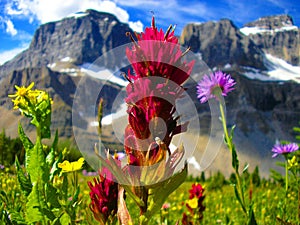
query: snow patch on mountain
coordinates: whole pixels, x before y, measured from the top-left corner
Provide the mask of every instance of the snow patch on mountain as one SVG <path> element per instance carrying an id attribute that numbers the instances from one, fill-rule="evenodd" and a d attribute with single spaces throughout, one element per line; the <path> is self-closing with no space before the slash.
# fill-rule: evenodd
<path id="1" fill-rule="evenodd" d="M 269 34 L 273 34 L 277 32 L 281 32 L 293 30 L 298 30 L 298 27 L 296 26 L 284 26 L 284 27 L 272 29 L 267 29 L 260 27 L 244 27 L 240 29 L 240 32 L 247 36 L 251 34 L 259 34 L 257 33 L 264 34 L 262 33 Z"/>
<path id="2" fill-rule="evenodd" d="M 270 54 L 265 54 L 265 64 L 267 68 L 267 71 L 262 71 L 254 68 L 248 67 L 243 67 L 243 69 L 245 69 L 244 75 L 251 79 L 257 79 L 263 81 L 294 81 L 298 83 L 300 83 L 300 67 L 298 66 L 294 66 L 288 63 L 284 60 L 276 57 Z"/>
<path id="3" fill-rule="evenodd" d="M 300 83 L 300 67 L 298 66 L 294 66 L 288 63 L 284 60 L 273 56 L 270 54 L 265 54 L 266 60 L 266 65 L 268 69 L 268 75 L 271 77 L 277 78 L 277 79 L 285 81 L 290 80 L 296 81 L 296 82 Z"/>
<path id="4" fill-rule="evenodd" d="M 126 116 L 127 114 L 127 105 L 128 104 L 125 103 L 121 104 L 118 111 L 114 113 L 104 116 L 101 121 L 102 126 L 107 125 L 111 125 L 113 122 L 113 120 L 121 118 Z"/>
<path id="5" fill-rule="evenodd" d="M 121 77 L 121 73 L 119 73 L 119 75 L 114 74 L 113 72 L 105 68 L 99 68 L 99 67 L 88 64 L 85 64 L 81 66 L 81 72 L 82 72 L 98 79 L 105 81 L 109 81 L 109 82 L 117 84 L 124 87 L 127 86 L 128 82 Z"/>

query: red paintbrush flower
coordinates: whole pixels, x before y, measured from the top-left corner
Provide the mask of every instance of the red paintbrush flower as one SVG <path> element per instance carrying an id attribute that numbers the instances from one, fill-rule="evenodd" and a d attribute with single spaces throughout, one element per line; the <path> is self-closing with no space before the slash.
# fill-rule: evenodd
<path id="1" fill-rule="evenodd" d="M 129 79 L 133 81 L 140 78 L 151 76 L 158 76 L 166 78 L 171 80 L 180 85 L 187 80 L 192 70 L 194 62 L 187 63 L 182 61 L 182 57 L 185 53 L 180 50 L 180 45 L 178 45 L 178 38 L 174 35 L 174 31 L 171 25 L 165 34 L 162 29 L 158 30 L 155 25 L 155 21 L 153 16 L 152 22 L 152 26 L 145 29 L 145 31 L 140 34 L 136 34 L 137 41 L 131 36 L 134 45 L 131 49 L 127 48 L 126 50 L 126 54 L 134 70 L 135 74 L 136 75 L 128 74 Z"/>
<path id="2" fill-rule="evenodd" d="M 184 63 L 182 59 L 184 53 L 180 49 L 177 38 L 172 30 L 171 26 L 166 33 L 157 29 L 153 18 L 151 27 L 145 29 L 145 32 L 136 35 L 136 40 L 131 36 L 134 46 L 126 49 L 126 54 L 133 68 L 134 74 L 128 73 L 127 77 L 130 82 L 126 87 L 127 97 L 125 100 L 128 106 L 127 110 L 129 123 L 125 131 L 124 140 L 125 150 L 130 167 L 128 167 L 130 176 L 140 177 L 143 169 L 139 167 L 151 166 L 163 161 L 166 168 L 168 164 L 174 166 L 176 162 L 166 162 L 168 153 L 170 158 L 181 158 L 182 154 L 179 150 L 176 157 L 170 157 L 169 145 L 173 136 L 186 130 L 187 124 L 178 124 L 179 117 L 175 117 L 176 107 L 176 100 L 183 96 L 184 89 L 181 85 L 187 80 L 192 70 L 194 62 Z M 167 170 L 161 170 L 161 174 L 156 177 L 163 177 L 164 173 L 170 173 L 174 168 Z"/>
<path id="3" fill-rule="evenodd" d="M 193 199 L 195 197 L 199 199 L 200 198 L 203 196 L 204 189 L 203 188 L 201 185 L 202 184 L 192 184 L 192 188 L 189 191 L 190 194 L 189 199 Z"/>
<path id="4" fill-rule="evenodd" d="M 113 177 L 111 173 L 107 168 L 103 168 L 101 173 L 99 174 L 99 178 L 94 178 L 94 184 L 91 182 L 87 182 L 90 189 L 90 194 L 91 202 L 89 206 L 94 216 L 97 221 L 101 222 L 101 224 L 106 224 L 109 218 L 115 216 L 117 212 L 118 194 L 118 184 L 113 181 Z"/>

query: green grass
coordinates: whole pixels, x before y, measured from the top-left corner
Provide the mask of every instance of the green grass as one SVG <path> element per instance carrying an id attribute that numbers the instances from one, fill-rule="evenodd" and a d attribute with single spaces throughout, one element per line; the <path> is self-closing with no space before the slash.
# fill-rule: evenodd
<path id="1" fill-rule="evenodd" d="M 270 225 L 279 224 L 275 217 L 283 217 L 283 210 L 285 206 L 287 211 L 285 215 L 293 224 L 297 224 L 297 204 L 298 198 L 296 190 L 291 190 L 287 196 L 287 200 L 285 202 L 285 194 L 284 187 L 269 181 L 265 181 L 258 187 L 252 187 L 252 197 L 254 201 L 254 210 L 258 224 Z M 204 204 L 206 208 L 204 212 L 204 217 L 201 224 L 245 224 L 246 219 L 244 216 L 239 204 L 235 198 L 233 188 L 229 183 L 215 189 L 210 183 L 213 179 L 200 183 L 205 189 L 205 195 Z M 162 210 L 152 218 L 150 224 L 162 224 L 163 221 L 167 221 L 167 224 L 175 224 L 177 220 L 181 220 L 183 212 L 187 212 L 185 203 L 189 196 L 189 190 L 194 182 L 190 181 L 186 181 L 174 192 L 170 195 L 166 202 L 171 206 L 167 210 Z M 2 196 L 0 203 L 0 207 L 1 211 L 5 210 L 9 211 L 21 209 L 22 205 L 22 199 L 24 200 L 22 192 L 18 185 L 16 177 L 12 170 L 0 170 L 0 185 Z M 81 192 L 80 197 L 81 201 L 77 217 L 78 224 L 99 224 L 94 219 L 89 209 L 89 190 L 87 182 L 92 180 L 94 177 L 87 177 L 79 173 L 79 180 Z M 133 220 L 134 224 L 138 224 L 139 210 L 134 204 L 132 200 L 127 196 L 126 200 Z M 8 203 L 3 200 L 3 190 L 8 198 Z M 0 224 L 6 224 L 2 214 Z M 249 190 L 246 190 L 246 196 L 249 201 Z M 20 216 L 22 216 L 22 211 L 20 210 Z"/>

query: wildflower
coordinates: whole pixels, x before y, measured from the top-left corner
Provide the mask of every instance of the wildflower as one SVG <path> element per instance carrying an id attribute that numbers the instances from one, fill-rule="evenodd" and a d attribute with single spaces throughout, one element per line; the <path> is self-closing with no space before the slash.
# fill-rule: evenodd
<path id="1" fill-rule="evenodd" d="M 7 97 L 14 98 L 12 101 L 14 104 L 14 109 L 20 109 L 21 112 L 28 116 L 32 117 L 34 116 L 39 117 L 41 116 L 37 114 L 42 114 L 51 107 L 47 105 L 53 103 L 52 99 L 47 92 L 41 90 L 35 89 L 37 90 L 32 90 L 33 86 L 34 86 L 34 82 L 33 82 L 27 87 L 23 86 L 19 87 L 20 86 L 14 85 L 17 90 L 15 94 L 11 94 Z"/>
<path id="2" fill-rule="evenodd" d="M 165 209 L 169 209 L 171 205 L 169 204 L 171 203 L 166 203 L 168 202 L 164 203 L 162 206 L 162 209 L 167 210 Z"/>
<path id="3" fill-rule="evenodd" d="M 236 83 L 231 77 L 229 74 L 226 74 L 220 71 L 208 75 L 205 75 L 202 80 L 198 83 L 197 88 L 197 96 L 202 104 L 206 102 L 210 99 L 214 98 L 218 99 L 219 95 L 226 96 L 227 96 L 228 92 L 229 92 L 235 89 L 233 87 Z"/>
<path id="4" fill-rule="evenodd" d="M 295 155 L 291 158 L 293 159 L 288 159 L 288 169 L 290 169 L 294 167 L 297 167 L 298 166 L 297 157 Z"/>
<path id="5" fill-rule="evenodd" d="M 202 221 L 203 217 L 203 213 L 205 209 L 205 207 L 203 204 L 203 203 L 205 196 L 203 195 L 204 189 L 201 185 L 202 184 L 193 184 L 191 189 L 189 191 L 190 195 L 188 201 L 187 199 L 186 206 L 189 211 L 189 214 L 184 214 L 182 219 L 182 223 L 185 224 L 189 224 L 188 222 L 193 218 L 195 217 Z"/>
<path id="6" fill-rule="evenodd" d="M 200 185 L 202 184 L 192 184 L 192 188 L 189 191 L 190 194 L 189 199 L 191 199 L 195 198 L 195 197 L 199 199 L 200 198 L 203 196 L 204 188 Z"/>
<path id="7" fill-rule="evenodd" d="M 159 31 L 155 25 L 155 20 L 153 16 L 152 21 L 152 26 L 145 29 L 145 31 L 140 34 L 136 34 L 137 43 L 130 34 L 130 36 L 134 44 L 134 45 L 131 49 L 127 48 L 126 50 L 126 54 L 134 70 L 135 75 L 131 75 L 129 70 L 128 78 L 132 80 L 136 80 L 140 78 L 151 76 L 160 76 L 171 80 L 180 85 L 188 78 L 192 70 L 194 62 L 187 63 L 185 62 L 181 62 L 182 56 L 185 54 L 180 50 L 180 46 L 178 44 L 178 38 L 174 34 L 174 30 L 171 25 L 165 34 L 161 28 Z"/>
<path id="8" fill-rule="evenodd" d="M 198 207 L 198 198 L 196 197 L 193 198 L 188 200 L 187 203 L 190 208 L 195 209 Z"/>
<path id="9" fill-rule="evenodd" d="M 15 87 L 17 90 L 18 91 L 14 94 L 10 95 L 7 95 L 12 98 L 16 98 L 15 97 L 18 99 L 19 98 L 25 97 L 32 88 L 34 86 L 34 82 L 33 82 L 27 87 L 23 86 L 19 87 L 20 86 L 15 85 Z"/>
<path id="10" fill-rule="evenodd" d="M 58 167 L 62 169 L 62 172 L 71 172 L 76 171 L 81 169 L 84 163 L 84 158 L 82 157 L 77 160 L 79 161 L 71 162 L 70 162 L 66 160 L 61 163 L 58 163 Z"/>
<path id="11" fill-rule="evenodd" d="M 101 224 L 107 224 L 109 218 L 115 216 L 117 212 L 118 198 L 118 184 L 114 182 L 110 179 L 112 175 L 108 170 L 104 170 L 99 174 L 99 178 L 93 178 L 94 184 L 92 182 L 88 182 L 88 185 L 90 189 L 90 199 L 91 197 L 90 209 L 93 213 L 94 216 L 97 221 L 101 222 Z"/>
<path id="12" fill-rule="evenodd" d="M 290 143 L 288 144 L 284 144 L 286 145 L 281 144 L 277 144 L 272 148 L 272 152 L 275 153 L 271 156 L 274 158 L 278 156 L 280 154 L 285 155 L 298 150 L 299 148 L 299 146 L 295 143 Z"/>
<path id="13" fill-rule="evenodd" d="M 182 62 L 182 57 L 184 54 L 180 49 L 177 38 L 174 34 L 174 30 L 171 32 L 172 27 L 165 33 L 161 30 L 156 29 L 154 18 L 153 18 L 151 27 L 145 29 L 144 33 L 136 34 L 137 42 L 131 37 L 134 44 L 132 48 L 126 48 L 126 54 L 130 62 L 135 73 L 134 75 L 128 73 L 128 79 L 132 82 L 126 86 L 127 97 L 125 100 L 128 106 L 127 110 L 129 123 L 125 131 L 124 140 L 125 152 L 127 156 L 129 165 L 141 167 L 150 166 L 164 161 L 168 158 L 166 154 L 171 152 L 168 148 L 173 136 L 186 130 L 187 124 L 177 124 L 178 118 L 174 116 L 175 112 L 174 107 L 176 100 L 183 96 L 184 89 L 181 85 L 187 80 L 192 70 L 194 62 Z M 139 176 L 141 173 L 140 169 L 135 167 L 135 176 Z"/>

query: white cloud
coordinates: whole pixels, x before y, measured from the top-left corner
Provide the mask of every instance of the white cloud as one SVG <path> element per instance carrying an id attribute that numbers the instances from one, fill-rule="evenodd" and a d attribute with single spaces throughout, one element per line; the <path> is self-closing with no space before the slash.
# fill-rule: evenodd
<path id="1" fill-rule="evenodd" d="M 142 32 L 143 30 L 143 25 L 141 21 L 133 22 L 130 21 L 129 24 L 130 28 L 135 31 L 138 32 Z"/>
<path id="2" fill-rule="evenodd" d="M 117 6 L 115 2 L 110 1 L 106 0 L 86 0 L 82 1 L 74 0 L 36 0 L 16 0 L 12 3 L 8 3 L 6 6 L 6 13 L 11 16 L 19 15 L 23 15 L 29 19 L 33 17 L 42 23 L 59 20 L 75 12 L 84 11 L 88 9 L 94 9 L 98 11 L 106 12 L 114 14 L 121 22 L 127 23 L 131 24 L 133 29 L 135 28 L 139 29 L 143 24 L 139 21 L 133 22 L 129 20 L 129 15 L 127 11 Z"/>
<path id="3" fill-rule="evenodd" d="M 7 20 L 5 21 L 6 27 L 6 32 L 11 35 L 14 36 L 19 32 L 15 29 L 14 25 L 11 20 Z"/>
<path id="4" fill-rule="evenodd" d="M 20 47 L 19 47 L 9 50 L 1 52 L 0 53 L 0 65 L 4 64 L 5 62 L 10 60 L 16 56 L 18 54 L 26 49 L 27 49 L 29 44 L 25 44 Z"/>

